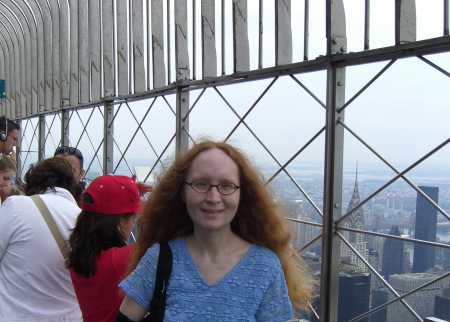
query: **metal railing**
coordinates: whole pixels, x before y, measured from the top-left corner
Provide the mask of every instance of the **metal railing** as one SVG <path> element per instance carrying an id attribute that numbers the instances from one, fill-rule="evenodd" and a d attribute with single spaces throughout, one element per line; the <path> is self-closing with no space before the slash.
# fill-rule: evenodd
<path id="1" fill-rule="evenodd" d="M 6 79 L 6 97 L 0 99 L 0 113 L 19 121 L 22 127 L 18 146 L 19 174 L 28 168 L 29 164 L 50 156 L 58 145 L 72 145 L 83 150 L 88 179 L 103 173 L 134 172 L 134 158 L 149 167 L 142 180 L 148 180 L 179 147 L 187 146 L 203 135 L 231 141 L 259 159 L 272 185 L 289 185 L 285 190 L 306 201 L 304 206 L 313 208 L 306 216 L 302 209 L 291 219 L 295 228 L 309 237 L 298 245 L 302 253 L 315 244 L 320 244 L 320 311 L 315 313 L 323 321 L 338 321 L 340 255 L 341 243 L 351 249 L 376 279 L 395 296 L 381 307 L 373 307 L 351 321 L 359 320 L 395 302 L 402 302 L 415 320 L 422 319 L 408 303 L 408 297 L 430 284 L 442 281 L 449 273 L 441 274 L 433 281 L 401 295 L 380 274 L 379 269 L 362 256 L 344 235 L 348 232 L 425 244 L 447 249 L 447 244 L 395 236 L 344 226 L 343 222 L 400 179 L 432 204 L 443 217 L 450 219 L 448 212 L 422 192 L 409 173 L 448 148 L 449 136 L 439 137 L 440 141 L 426 146 L 427 150 L 417 158 L 409 158 L 403 170 L 375 145 L 368 143 L 368 135 L 351 116 L 365 105 L 364 97 L 374 90 L 379 97 L 384 97 L 383 89 L 376 87 L 403 62 L 419 61 L 448 81 L 449 69 L 434 60 L 435 55 L 450 53 L 449 18 L 449 1 L 445 0 L 432 18 L 442 22 L 442 33 L 418 40 L 418 0 L 386 1 L 392 14 L 390 36 L 377 41 L 370 39 L 381 30 L 379 17 L 373 14 L 382 1 L 332 1 L 249 0 L 245 1 L 164 1 L 4 0 L 0 4 L 0 79 Z M 378 187 L 365 194 L 358 206 L 345 213 L 342 209 L 347 200 L 344 194 L 344 167 L 348 162 L 345 156 L 349 151 L 350 139 L 356 141 L 369 155 L 394 173 Z M 300 179 L 295 166 L 311 158 L 322 164 L 320 195 Z M 353 23 L 357 17 L 363 35 L 356 40 L 348 36 L 347 20 Z M 357 68 L 370 69 L 375 75 L 368 79 L 363 71 L 348 77 Z M 384 123 L 379 128 L 391 129 L 396 125 Z M 435 113 L 430 123 L 438 122 L 440 117 Z M 388 110 L 401 109 L 393 104 Z M 352 79 L 357 79 L 357 84 L 349 85 Z M 351 89 L 355 93 L 345 99 Z"/>

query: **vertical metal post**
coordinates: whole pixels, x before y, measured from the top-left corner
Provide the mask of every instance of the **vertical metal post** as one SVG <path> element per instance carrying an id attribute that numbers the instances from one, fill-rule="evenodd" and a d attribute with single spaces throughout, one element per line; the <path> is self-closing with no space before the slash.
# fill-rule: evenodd
<path id="1" fill-rule="evenodd" d="M 247 0 L 237 1 L 233 0 L 233 56 L 234 54 L 233 72 L 237 72 L 246 71 L 250 70 L 250 59 L 249 48 L 248 31 L 248 27 L 247 10 L 248 12 Z"/>
<path id="2" fill-rule="evenodd" d="M 60 145 L 66 146 L 70 144 L 69 133 L 70 116 L 68 111 L 64 110 L 62 113 L 61 118 L 61 140 Z"/>
<path id="3" fill-rule="evenodd" d="M 221 24 L 221 41 L 222 69 L 222 74 L 220 75 L 225 75 L 226 73 L 226 67 L 225 60 L 226 56 L 225 39 L 225 0 L 222 0 L 222 10 L 221 15 L 222 19 Z"/>
<path id="4" fill-rule="evenodd" d="M 365 0 L 365 27 L 364 34 L 365 32 L 364 41 L 364 50 L 368 50 L 370 47 L 370 0 Z"/>
<path id="5" fill-rule="evenodd" d="M 177 86 L 176 99 L 176 158 L 181 150 L 187 148 L 189 144 L 188 128 L 188 120 L 186 116 L 189 110 L 189 91 L 183 91 L 183 86 L 181 86 L 183 80 L 188 80 L 190 76 L 189 64 L 188 41 L 187 14 L 187 2 L 177 1 L 175 4 L 175 30 L 176 74 L 177 84 L 181 84 Z M 202 21 L 203 17 L 203 3 L 202 6 Z"/>
<path id="6" fill-rule="evenodd" d="M 263 66 L 263 18 L 263 4 L 264 6 L 263 0 L 259 0 L 259 30 L 258 55 L 258 68 L 262 68 Z M 309 0 L 305 0 L 307 1 Z"/>
<path id="7" fill-rule="evenodd" d="M 89 55 L 90 81 L 91 101 L 98 101 L 103 96 L 101 92 L 102 75 L 101 62 L 101 46 L 102 42 L 101 35 L 101 28 L 102 18 L 100 13 L 101 11 L 100 7 L 101 5 L 100 1 L 88 1 L 89 9 L 89 16 L 88 14 L 89 22 L 89 49 L 90 47 Z"/>
<path id="8" fill-rule="evenodd" d="M 275 60 L 276 66 L 278 66 L 292 63 L 292 41 L 291 18 L 291 0 L 285 0 L 281 1 L 277 0 L 275 2 Z"/>
<path id="9" fill-rule="evenodd" d="M 78 9 L 78 1 L 74 0 L 69 0 L 70 14 L 70 56 L 70 60 L 69 93 L 69 105 L 75 105 L 79 103 L 79 61 L 78 63 L 79 55 L 79 40 L 78 28 L 79 24 Z"/>
<path id="10" fill-rule="evenodd" d="M 117 68 L 118 90 L 118 95 L 125 95 L 129 94 L 130 85 L 129 76 L 129 51 L 128 47 L 129 35 L 128 30 L 129 26 L 128 5 L 127 1 L 116 1 L 117 9 L 116 7 L 117 30 L 116 28 L 117 36 L 117 46 L 116 50 L 117 60 Z"/>
<path id="11" fill-rule="evenodd" d="M 184 80 L 189 80 L 190 78 L 189 60 L 188 43 L 188 35 L 187 12 L 187 3 L 185 2 L 179 1 L 175 3 L 175 48 L 176 70 L 176 78 L 177 82 L 181 82 Z"/>
<path id="12" fill-rule="evenodd" d="M 449 0 L 444 0 L 444 36 L 447 35 L 449 35 Z"/>
<path id="13" fill-rule="evenodd" d="M 79 93 L 79 102 L 85 103 L 90 101 L 90 54 L 89 39 L 90 35 L 89 16 L 89 9 L 87 0 L 78 0 L 78 43 L 79 47 L 78 56 L 78 61 L 79 67 L 78 71 Z"/>
<path id="14" fill-rule="evenodd" d="M 60 73 L 59 77 L 61 81 L 60 85 L 61 89 L 60 106 L 69 106 L 69 96 L 70 74 L 70 55 L 69 51 L 70 41 L 70 25 L 69 27 L 70 19 L 70 10 L 68 1 L 60 1 L 60 47 L 59 51 L 60 61 Z"/>
<path id="15" fill-rule="evenodd" d="M 309 0 L 305 0 L 304 13 L 304 18 L 305 16 L 304 23 L 304 61 L 306 61 L 308 60 L 309 52 Z"/>
<path id="16" fill-rule="evenodd" d="M 416 9 L 415 0 L 395 0 L 395 41 L 396 45 L 401 44 L 412 42 L 416 41 Z"/>
<path id="17" fill-rule="evenodd" d="M 166 80 L 166 74 L 164 56 L 164 32 L 163 9 L 163 4 L 162 0 L 152 0 L 151 3 L 151 33 L 152 55 L 152 61 L 151 61 L 153 81 L 153 88 L 158 88 L 167 85 Z"/>
<path id="18" fill-rule="evenodd" d="M 192 79 L 196 81 L 196 69 L 197 63 L 196 65 L 197 60 L 196 47 L 197 49 L 196 42 L 196 29 L 196 0 L 192 0 L 192 26 L 193 24 L 192 33 L 192 60 Z M 223 2 L 222 5 L 223 7 Z"/>
<path id="19" fill-rule="evenodd" d="M 15 121 L 19 124 L 20 128 L 17 144 L 16 149 L 16 160 L 17 164 L 16 165 L 17 173 L 16 177 L 18 178 L 22 178 L 22 165 L 21 150 L 23 135 L 23 129 L 21 120 L 17 120 L 19 121 Z"/>
<path id="20" fill-rule="evenodd" d="M 171 22 L 170 15 L 170 0 L 167 0 L 167 47 L 167 76 L 168 82 L 170 85 L 171 81 L 171 46 L 170 27 Z"/>
<path id="21" fill-rule="evenodd" d="M 344 128 L 337 121 L 344 118 L 344 111 L 338 112 L 345 102 L 345 67 L 340 67 L 331 62 L 327 69 L 327 87 L 325 149 L 325 163 L 323 225 L 322 256 L 320 300 L 320 320 L 333 322 L 337 321 L 338 313 L 338 296 L 340 252 L 340 239 L 335 233 L 335 221 L 341 217 L 344 140 Z M 329 56 L 346 50 L 345 14 L 342 0 L 327 0 L 327 55 Z"/>
<path id="22" fill-rule="evenodd" d="M 103 1 L 101 5 L 102 5 L 102 52 L 102 58 L 103 62 L 102 66 L 103 70 L 103 97 L 110 97 L 116 95 L 115 86 L 116 70 L 115 57 L 116 53 L 115 46 L 116 48 L 114 33 L 115 26 L 114 23 L 114 12 L 113 1 Z"/>
<path id="23" fill-rule="evenodd" d="M 201 28 L 202 40 L 202 78 L 213 77 L 217 77 L 217 62 L 216 43 L 215 8 L 215 3 L 210 0 L 203 0 L 201 6 L 201 22 L 202 30 Z M 177 29 L 177 42 L 179 38 Z M 179 48 L 179 43 L 176 47 Z"/>
<path id="24" fill-rule="evenodd" d="M 186 116 L 189 110 L 189 91 L 183 91 L 183 87 L 178 86 L 176 96 L 176 157 L 178 157 L 178 153 L 189 146 L 189 138 L 188 134 L 189 128 L 189 120 Z"/>
<path id="25" fill-rule="evenodd" d="M 40 161 L 44 160 L 45 156 L 45 143 L 46 123 L 45 116 L 43 115 L 39 115 L 38 118 L 38 123 L 39 121 L 38 128 L 38 161 Z"/>
<path id="26" fill-rule="evenodd" d="M 103 151 L 104 155 L 103 156 L 103 174 L 108 174 L 113 172 L 113 145 L 114 123 L 113 124 L 114 116 L 114 108 L 113 101 L 105 101 L 104 106 L 104 140 Z"/>

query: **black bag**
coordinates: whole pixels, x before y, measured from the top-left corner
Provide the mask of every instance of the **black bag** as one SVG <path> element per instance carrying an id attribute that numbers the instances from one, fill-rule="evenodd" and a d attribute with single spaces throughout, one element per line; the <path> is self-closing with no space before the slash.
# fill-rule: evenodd
<path id="1" fill-rule="evenodd" d="M 169 281 L 172 269 L 172 252 L 167 242 L 160 243 L 160 250 L 157 267 L 154 291 L 152 300 L 150 302 L 150 308 L 149 312 L 142 321 L 151 322 L 162 322 L 164 318 L 166 302 L 166 296 L 168 281 Z M 115 322 L 133 322 L 119 310 L 116 315 Z"/>
<path id="2" fill-rule="evenodd" d="M 160 250 L 156 274 L 155 286 L 152 300 L 150 302 L 150 308 L 149 315 L 143 321 L 156 322 L 162 322 L 164 318 L 166 303 L 166 295 L 168 283 L 171 274 L 172 268 L 172 252 L 167 242 L 163 242 L 165 243 L 160 243 Z"/>

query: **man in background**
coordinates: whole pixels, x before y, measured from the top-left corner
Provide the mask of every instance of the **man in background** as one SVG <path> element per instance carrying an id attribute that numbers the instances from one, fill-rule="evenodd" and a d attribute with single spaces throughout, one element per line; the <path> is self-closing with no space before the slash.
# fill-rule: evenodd
<path id="1" fill-rule="evenodd" d="M 16 158 L 16 153 L 13 148 L 17 145 L 18 133 L 20 129 L 20 125 L 17 123 L 3 116 L 0 119 L 0 155 L 10 156 L 11 160 L 16 164 L 17 163 Z"/>
<path id="2" fill-rule="evenodd" d="M 76 148 L 67 146 L 59 146 L 55 151 L 54 156 L 59 157 L 63 157 L 67 159 L 70 163 L 74 169 L 74 176 L 77 181 L 79 181 L 84 190 L 85 188 L 85 182 L 81 180 L 84 178 L 85 172 L 83 168 L 83 163 L 84 161 L 83 156 L 80 150 Z"/>

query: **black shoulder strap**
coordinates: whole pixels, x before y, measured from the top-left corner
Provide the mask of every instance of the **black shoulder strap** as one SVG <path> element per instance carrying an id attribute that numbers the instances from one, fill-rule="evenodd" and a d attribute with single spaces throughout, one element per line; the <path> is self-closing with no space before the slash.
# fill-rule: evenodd
<path id="1" fill-rule="evenodd" d="M 165 243 L 160 243 L 160 250 L 156 274 L 155 287 L 152 300 L 150 302 L 150 321 L 153 322 L 159 321 L 163 321 L 164 317 L 166 302 L 166 294 L 168 282 L 169 281 L 172 269 L 172 252 L 167 242 L 163 242 Z"/>

